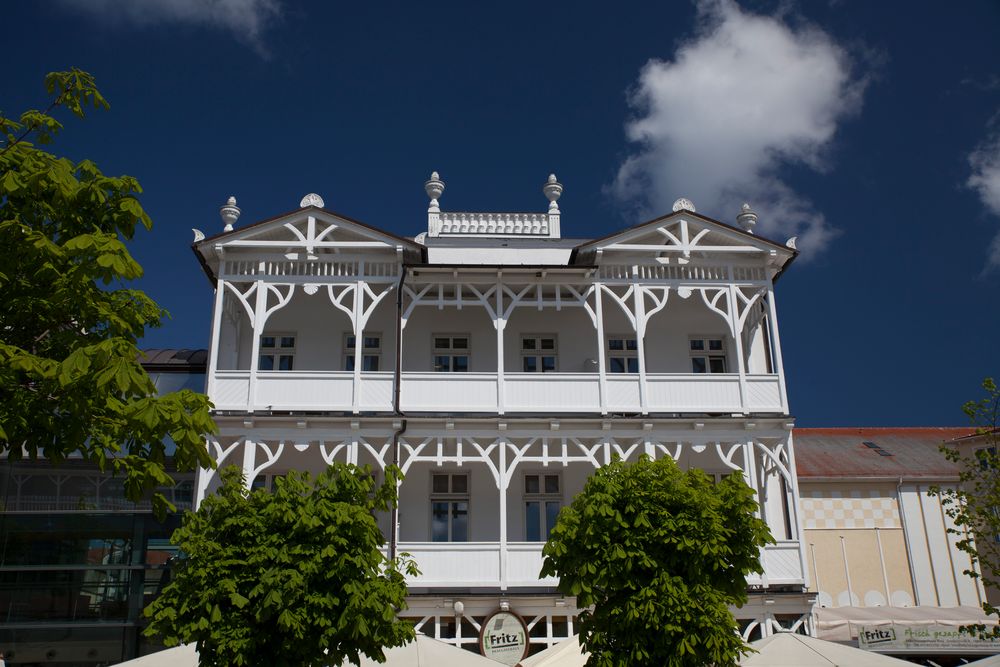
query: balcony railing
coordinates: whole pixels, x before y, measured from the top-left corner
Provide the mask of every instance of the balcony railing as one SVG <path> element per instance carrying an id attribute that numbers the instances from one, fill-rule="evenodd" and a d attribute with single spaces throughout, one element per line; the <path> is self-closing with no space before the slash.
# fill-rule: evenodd
<path id="1" fill-rule="evenodd" d="M 421 574 L 407 580 L 410 587 L 429 588 L 453 587 L 469 588 L 554 587 L 559 581 L 554 577 L 540 578 L 543 543 L 508 543 L 505 566 L 503 563 L 500 544 L 493 542 L 451 543 L 429 542 L 401 542 L 398 546 L 400 552 L 407 552 L 416 562 Z M 767 585 L 804 585 L 799 541 L 783 541 L 765 548 L 763 558 Z M 755 575 L 748 578 L 748 585 L 758 586 L 765 585 L 762 577 Z"/>
<path id="2" fill-rule="evenodd" d="M 742 388 L 739 374 L 646 374 L 644 399 L 641 378 L 637 374 L 607 375 L 603 393 L 599 374 L 593 373 L 508 373 L 500 380 L 496 373 L 447 373 L 403 372 L 400 390 L 401 410 L 408 412 L 453 412 L 566 414 L 571 413 L 784 412 L 778 374 L 747 375 Z M 234 410 L 389 412 L 393 410 L 394 381 L 392 372 L 364 372 L 357 384 L 351 372 L 321 371 L 258 372 L 253 383 L 250 371 L 217 371 L 210 394 L 217 409 Z"/>

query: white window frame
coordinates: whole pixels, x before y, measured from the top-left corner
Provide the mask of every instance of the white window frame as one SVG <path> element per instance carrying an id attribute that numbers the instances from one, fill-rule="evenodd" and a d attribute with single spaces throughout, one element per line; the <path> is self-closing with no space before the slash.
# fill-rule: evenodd
<path id="1" fill-rule="evenodd" d="M 691 374 L 716 374 L 729 372 L 729 366 L 727 350 L 728 337 L 723 334 L 697 334 L 688 336 L 688 350 L 691 363 Z M 705 371 L 695 371 L 694 366 L 694 359 L 704 359 Z M 712 370 L 712 362 L 722 360 L 722 370 Z M 720 349 L 716 350 L 711 349 L 711 341 L 720 341 L 721 345 Z M 703 349 L 697 350 L 692 347 L 695 341 L 700 341 L 703 345 Z"/>
<path id="2" fill-rule="evenodd" d="M 520 337 L 520 355 L 522 362 L 520 368 L 520 372 L 533 373 L 558 372 L 559 367 L 558 338 L 556 334 L 532 334 L 522 334 Z M 524 359 L 535 357 L 536 370 L 531 371 L 524 369 Z M 542 361 L 544 357 L 552 357 L 554 361 L 554 367 L 550 370 L 544 370 Z M 550 350 L 546 350 L 541 347 L 541 340 L 550 338 L 553 342 L 553 348 Z M 526 349 L 524 345 L 526 340 L 534 340 L 536 347 L 533 349 Z"/>
<path id="3" fill-rule="evenodd" d="M 522 503 L 524 521 L 523 526 L 524 541 L 537 542 L 545 542 L 555 524 L 549 526 L 547 521 L 546 502 L 558 502 L 560 511 L 565 505 L 565 499 L 562 473 L 549 470 L 525 470 L 521 477 Z M 538 502 L 538 511 L 539 539 L 534 541 L 528 537 L 528 502 Z M 558 485 L 558 492 L 545 492 L 545 477 L 556 477 Z M 532 477 L 538 478 L 538 492 L 528 492 L 528 479 Z"/>
<path id="4" fill-rule="evenodd" d="M 433 372 L 448 372 L 452 373 L 461 372 L 469 372 L 471 368 L 471 336 L 467 333 L 432 333 L 431 340 L 431 364 Z M 458 371 L 454 369 L 454 357 L 466 357 L 466 371 Z M 447 357 L 449 361 L 448 368 L 439 370 L 437 362 L 438 357 Z M 449 340 L 449 346 L 446 348 L 439 348 L 436 341 L 441 338 L 445 338 Z M 464 339 L 466 342 L 466 348 L 455 348 L 454 343 L 455 339 Z"/>
<path id="5" fill-rule="evenodd" d="M 258 344 L 258 371 L 271 372 L 288 372 L 296 370 L 295 361 L 298 337 L 296 332 L 268 332 L 261 334 Z M 291 361 L 291 368 L 282 370 L 280 366 L 281 357 L 289 357 Z M 266 356 L 272 359 L 272 369 L 261 369 L 261 363 Z M 292 347 L 283 347 L 281 344 L 285 338 L 292 338 Z M 273 338 L 275 346 L 264 348 L 265 339 Z"/>
<path id="6" fill-rule="evenodd" d="M 453 535 L 453 524 L 455 517 L 454 503 L 464 502 L 466 514 L 466 539 L 458 542 L 471 542 L 471 530 L 472 526 L 471 519 L 471 475 L 467 472 L 447 470 L 431 471 L 428 479 L 429 487 L 429 537 L 431 542 L 446 543 L 456 542 Z M 434 540 L 434 503 L 448 503 L 448 515 L 447 522 L 448 530 L 447 541 Z M 448 476 L 448 492 L 434 492 L 434 480 L 435 476 Z M 465 477 L 465 492 L 456 492 L 452 491 L 454 485 L 452 480 L 457 477 Z"/>
<path id="7" fill-rule="evenodd" d="M 378 347 L 371 348 L 366 346 L 362 348 L 362 372 L 376 372 L 382 368 L 381 359 L 381 354 L 382 350 L 381 345 L 383 338 L 381 332 L 366 332 L 361 335 L 363 345 L 366 343 L 368 338 L 377 338 L 379 342 Z M 355 337 L 353 332 L 345 332 L 342 340 L 343 358 L 342 369 L 349 372 L 353 372 L 353 368 L 349 368 L 349 364 L 354 363 L 355 353 L 355 348 L 350 346 L 350 339 Z M 369 358 L 373 357 L 376 358 L 378 368 L 374 371 L 369 371 L 365 370 L 365 357 Z"/>
<path id="8" fill-rule="evenodd" d="M 633 374 L 638 373 L 638 342 L 636 334 L 632 333 L 628 334 L 623 334 L 613 333 L 606 336 L 605 346 L 608 367 L 607 372 L 614 374 Z M 622 360 L 624 370 L 613 370 L 613 359 L 618 359 Z M 618 350 L 612 348 L 612 341 L 622 340 L 622 349 Z M 629 371 L 629 360 L 635 359 L 635 371 Z M 636 346 L 630 350 L 628 347 L 628 342 L 632 341 Z"/>

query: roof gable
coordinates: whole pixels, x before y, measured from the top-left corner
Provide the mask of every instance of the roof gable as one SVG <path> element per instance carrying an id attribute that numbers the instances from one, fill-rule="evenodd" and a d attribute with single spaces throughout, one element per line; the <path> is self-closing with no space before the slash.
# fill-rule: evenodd
<path id="1" fill-rule="evenodd" d="M 672 213 L 612 234 L 580 244 L 576 249 L 578 255 L 616 251 L 649 254 L 653 257 L 676 257 L 686 259 L 693 257 L 723 254 L 740 255 L 750 257 L 774 257 L 782 266 L 797 255 L 794 243 L 783 245 L 688 210 L 680 210 Z"/>
<path id="2" fill-rule="evenodd" d="M 419 246 L 413 241 L 359 222 L 341 214 L 314 206 L 307 206 L 247 226 L 197 241 L 195 248 L 207 245 L 235 248 L 306 248 L 308 252 L 321 249 L 370 248 L 402 246 L 407 249 L 419 250 Z"/>

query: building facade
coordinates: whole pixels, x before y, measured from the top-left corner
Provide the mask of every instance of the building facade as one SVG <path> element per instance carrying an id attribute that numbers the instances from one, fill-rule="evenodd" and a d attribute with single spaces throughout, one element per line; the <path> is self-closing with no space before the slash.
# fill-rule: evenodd
<path id="1" fill-rule="evenodd" d="M 164 586 L 171 560 L 178 552 L 169 539 L 180 523 L 180 512 L 193 507 L 195 473 L 168 470 L 178 484 L 160 490 L 179 510 L 157 521 L 147 500 L 136 503 L 126 500 L 121 478 L 73 456 L 55 466 L 45 460 L 3 460 L 0 478 L 0 648 L 9 664 L 29 666 L 93 667 L 114 664 L 163 648 L 161 643 L 142 636 L 145 620 L 141 611 Z M 144 365 L 159 392 L 166 393 L 184 388 L 203 392 L 206 355 L 204 350 L 148 350 Z"/>
<path id="2" fill-rule="evenodd" d="M 954 665 L 1000 652 L 1000 644 L 958 633 L 958 627 L 975 623 L 997 624 L 981 610 L 987 594 L 979 580 L 964 574 L 974 568 L 967 554 L 956 546 L 968 534 L 952 520 L 935 489 L 955 488 L 961 470 L 939 451 L 945 442 L 975 444 L 971 427 L 957 428 L 796 428 L 801 513 L 811 593 L 815 593 L 814 626 L 818 638 L 848 643 L 930 665 Z"/>
<path id="3" fill-rule="evenodd" d="M 542 188 L 549 207 L 542 213 L 443 212 L 439 204 L 445 184 L 435 173 L 424 187 L 430 199 L 426 227 L 411 240 L 328 211 L 319 195 L 309 195 L 290 213 L 237 228 L 240 210 L 233 198 L 221 210 L 225 231 L 208 239 L 198 230 L 193 248 L 215 291 L 207 386 L 221 433 L 208 444 L 219 465 L 240 465 L 252 486 L 265 487 L 289 469 L 318 470 L 335 460 L 370 465 L 377 473 L 395 462 L 404 472 L 398 514 L 380 518 L 391 551 L 411 553 L 422 573 L 410 580 L 409 615 L 426 634 L 474 650 L 484 618 L 495 609 L 510 609 L 524 618 L 535 651 L 575 634 L 576 602 L 558 593 L 555 580 L 540 578 L 541 550 L 560 508 L 581 490 L 591 471 L 617 458 L 667 457 L 717 476 L 740 472 L 760 496 L 760 512 L 778 541 L 761 553 L 765 572 L 749 581 L 750 603 L 736 611 L 748 639 L 768 635 L 779 626 L 809 632 L 812 602 L 799 511 L 792 428 L 782 366 L 774 284 L 795 256 L 794 242 L 776 243 L 752 234 L 757 215 L 745 205 L 734 226 L 704 216 L 682 198 L 666 216 L 598 239 L 563 239 L 559 205 L 562 187 L 552 175 Z M 202 470 L 196 485 L 197 500 L 217 487 L 217 473 Z"/>

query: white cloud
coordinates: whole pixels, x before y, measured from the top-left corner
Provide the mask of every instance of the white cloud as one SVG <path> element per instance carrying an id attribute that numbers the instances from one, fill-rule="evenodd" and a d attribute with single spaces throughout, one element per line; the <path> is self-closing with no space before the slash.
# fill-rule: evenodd
<path id="1" fill-rule="evenodd" d="M 1000 217 L 1000 131 L 979 145 L 969 156 L 969 161 L 972 172 L 966 184 L 977 192 L 982 202 L 991 213 Z M 1000 268 L 1000 232 L 993 240 L 990 246 L 988 261 L 991 268 Z"/>
<path id="2" fill-rule="evenodd" d="M 281 0 L 126 0 L 60 0 L 62 5 L 93 16 L 97 20 L 111 22 L 123 20 L 139 25 L 170 23 L 198 24 L 229 30 L 240 40 L 252 46 L 263 56 L 267 53 L 263 43 L 263 36 L 272 21 L 281 15 Z"/>
<path id="3" fill-rule="evenodd" d="M 796 234 L 805 255 L 816 254 L 839 233 L 811 203 L 782 180 L 780 169 L 800 165 L 822 171 L 828 167 L 824 156 L 842 119 L 860 110 L 866 80 L 853 76 L 850 57 L 826 34 L 813 26 L 793 27 L 780 18 L 747 13 L 731 0 L 698 0 L 699 24 L 694 36 L 678 47 L 671 61 L 651 60 L 643 68 L 629 102 L 638 115 L 626 124 L 627 137 L 638 146 L 624 161 L 610 191 L 648 216 L 668 212 L 673 201 L 682 195 L 693 200 L 702 213 L 732 223 L 742 201 L 750 201 L 760 216 L 756 232 L 780 240 Z"/>

